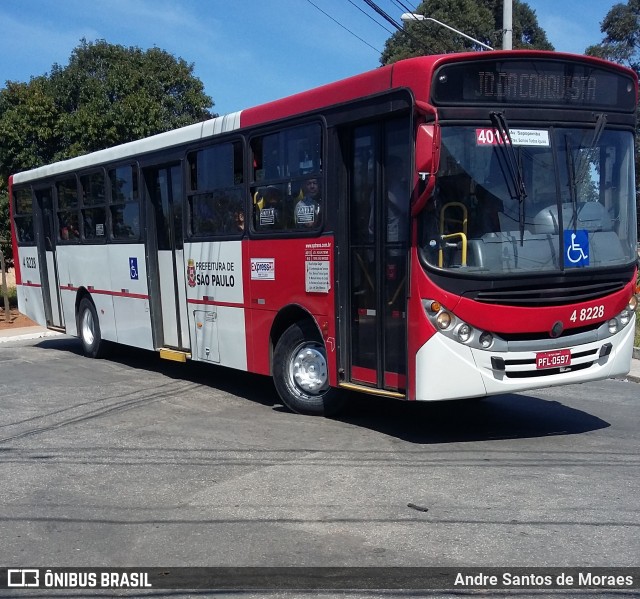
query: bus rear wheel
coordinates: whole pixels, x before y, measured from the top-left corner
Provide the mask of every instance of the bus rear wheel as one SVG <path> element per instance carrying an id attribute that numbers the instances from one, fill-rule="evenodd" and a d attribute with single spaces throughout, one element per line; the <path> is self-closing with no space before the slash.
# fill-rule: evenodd
<path id="1" fill-rule="evenodd" d="M 304 323 L 295 323 L 286 330 L 277 342 L 274 353 L 273 373 L 275 387 L 285 406 L 297 413 L 309 415 L 335 415 L 342 407 L 344 402 L 342 396 L 338 390 L 329 386 L 327 359 L 325 347 L 314 327 Z"/>
<path id="2" fill-rule="evenodd" d="M 102 356 L 104 351 L 104 343 L 101 337 L 100 325 L 95 307 L 93 303 L 88 297 L 84 297 L 80 303 L 78 313 L 78 331 L 82 344 L 84 353 L 87 357 L 94 358 L 98 358 Z"/>

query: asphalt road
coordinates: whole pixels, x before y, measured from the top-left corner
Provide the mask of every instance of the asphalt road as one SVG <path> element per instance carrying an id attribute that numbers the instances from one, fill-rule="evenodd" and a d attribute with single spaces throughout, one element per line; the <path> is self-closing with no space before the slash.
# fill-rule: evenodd
<path id="1" fill-rule="evenodd" d="M 90 567 L 261 566 L 618 567 L 640 565 L 640 388 L 636 383 L 613 380 L 492 398 L 481 402 L 417 405 L 353 395 L 345 414 L 334 420 L 293 415 L 281 407 L 270 379 L 203 365 L 166 363 L 150 353 L 117 347 L 106 360 L 85 359 L 77 339 L 62 337 L 0 345 L 0 567 L 57 566 Z"/>

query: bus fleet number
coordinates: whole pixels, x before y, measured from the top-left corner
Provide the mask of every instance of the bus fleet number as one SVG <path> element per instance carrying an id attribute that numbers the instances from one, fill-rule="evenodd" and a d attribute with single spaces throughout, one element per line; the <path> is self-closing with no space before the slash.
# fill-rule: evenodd
<path id="1" fill-rule="evenodd" d="M 36 269 L 37 267 L 36 261 L 35 257 L 32 257 L 28 256 L 23 258 L 23 265 L 25 268 Z"/>
<path id="2" fill-rule="evenodd" d="M 600 305 L 587 308 L 583 308 L 578 313 L 578 310 L 574 310 L 570 318 L 573 323 L 577 321 L 581 322 L 601 318 L 604 316 L 604 305 Z"/>

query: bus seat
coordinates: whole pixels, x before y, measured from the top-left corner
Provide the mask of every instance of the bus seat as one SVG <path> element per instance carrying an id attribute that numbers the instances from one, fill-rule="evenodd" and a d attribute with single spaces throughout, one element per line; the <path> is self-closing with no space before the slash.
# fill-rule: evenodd
<path id="1" fill-rule="evenodd" d="M 590 231 L 609 231 L 613 230 L 613 225 L 611 217 L 605 207 L 600 202 L 584 202 L 577 205 L 577 222 L 573 224 L 573 205 L 568 203 L 562 204 L 562 219 L 564 229 L 569 229 L 573 227 Z M 540 211 L 535 218 L 535 233 L 558 234 L 559 230 L 559 215 L 557 206 L 549 206 Z"/>

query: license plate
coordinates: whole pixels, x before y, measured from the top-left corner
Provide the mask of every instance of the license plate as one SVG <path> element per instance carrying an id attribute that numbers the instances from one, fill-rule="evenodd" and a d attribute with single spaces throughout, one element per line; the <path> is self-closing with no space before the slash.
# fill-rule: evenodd
<path id="1" fill-rule="evenodd" d="M 564 367 L 571 364 L 571 352 L 568 348 L 563 350 L 559 350 L 546 352 L 541 352 L 536 354 L 536 369 L 542 369 Z"/>

